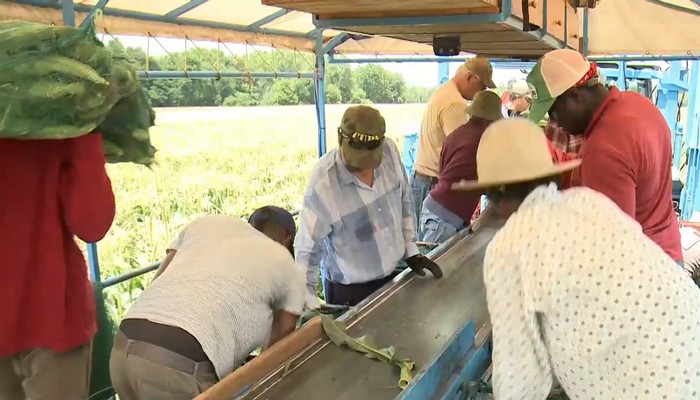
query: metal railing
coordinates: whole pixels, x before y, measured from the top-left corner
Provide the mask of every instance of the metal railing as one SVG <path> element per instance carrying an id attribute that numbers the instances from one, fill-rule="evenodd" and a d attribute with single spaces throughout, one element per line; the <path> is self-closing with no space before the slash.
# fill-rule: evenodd
<path id="1" fill-rule="evenodd" d="M 162 263 L 163 259 L 145 267 L 138 268 L 116 276 L 106 279 L 102 281 L 102 285 L 103 289 L 125 282 L 129 280 L 146 274 L 154 271 L 158 269 Z M 292 216 L 298 217 L 300 210 L 292 211 Z"/>

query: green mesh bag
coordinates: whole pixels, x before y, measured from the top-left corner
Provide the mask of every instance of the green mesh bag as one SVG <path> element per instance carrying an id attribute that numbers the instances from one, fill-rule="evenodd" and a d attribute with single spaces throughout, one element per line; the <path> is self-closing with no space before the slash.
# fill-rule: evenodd
<path id="1" fill-rule="evenodd" d="M 92 23 L 85 29 L 17 21 L 0 21 L 0 138 L 33 139 L 65 139 L 77 137 L 97 130 L 104 131 L 106 156 L 109 162 L 134 162 L 148 165 L 153 162 L 154 149 L 151 145 L 148 130 L 153 124 L 155 115 L 139 82 L 134 67 L 124 54 L 117 54 L 105 47 L 95 34 L 95 27 Z"/>

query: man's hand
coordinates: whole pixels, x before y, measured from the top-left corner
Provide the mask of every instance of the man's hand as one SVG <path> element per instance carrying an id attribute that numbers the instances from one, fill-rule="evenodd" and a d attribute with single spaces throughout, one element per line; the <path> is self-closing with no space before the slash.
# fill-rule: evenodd
<path id="1" fill-rule="evenodd" d="M 430 271 L 436 279 L 442 278 L 443 273 L 440 267 L 434 262 L 426 257 L 422 255 L 415 255 L 405 260 L 409 268 L 414 271 L 417 275 L 422 276 L 426 276 L 424 269 L 426 269 Z"/>

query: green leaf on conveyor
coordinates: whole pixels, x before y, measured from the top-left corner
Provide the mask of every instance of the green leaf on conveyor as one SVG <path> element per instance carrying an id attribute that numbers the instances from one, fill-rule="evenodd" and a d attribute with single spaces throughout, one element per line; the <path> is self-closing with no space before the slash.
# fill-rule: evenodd
<path id="1" fill-rule="evenodd" d="M 399 359 L 395 357 L 395 349 L 393 346 L 382 348 L 370 337 L 366 335 L 358 338 L 353 338 L 347 334 L 347 330 L 344 323 L 333 319 L 325 315 L 322 315 L 322 324 L 326 333 L 333 343 L 339 346 L 345 345 L 353 350 L 364 354 L 367 358 L 374 359 L 390 364 L 394 364 L 400 368 L 400 379 L 398 385 L 403 391 L 410 383 L 412 379 L 412 371 L 415 363 L 408 359 Z"/>

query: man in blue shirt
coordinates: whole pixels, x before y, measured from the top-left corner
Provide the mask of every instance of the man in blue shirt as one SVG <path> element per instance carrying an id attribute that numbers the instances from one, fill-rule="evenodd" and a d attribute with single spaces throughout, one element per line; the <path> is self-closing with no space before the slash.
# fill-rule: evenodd
<path id="1" fill-rule="evenodd" d="M 385 140 L 385 121 L 378 111 L 368 106 L 354 106 L 346 110 L 338 130 L 339 148 L 331 150 L 321 158 L 313 171 L 305 194 L 295 246 L 297 262 L 307 271 L 307 286 L 310 292 L 315 294 L 318 281 L 318 266 L 322 269 L 324 294 L 327 304 L 355 305 L 396 276 L 395 267 L 399 261 L 405 260 L 408 266 L 419 275 L 424 276 L 426 268 L 437 278 L 443 276 L 439 266 L 420 254 L 415 242 L 414 211 L 409 184 L 396 144 L 390 140 Z"/>

